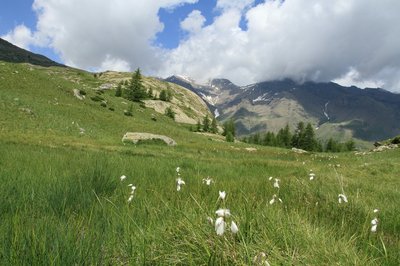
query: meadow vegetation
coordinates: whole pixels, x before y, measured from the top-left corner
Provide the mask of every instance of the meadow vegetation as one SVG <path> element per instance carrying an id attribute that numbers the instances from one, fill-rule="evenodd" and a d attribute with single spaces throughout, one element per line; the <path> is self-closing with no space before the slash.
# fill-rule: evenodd
<path id="1" fill-rule="evenodd" d="M 254 261 L 264 253 L 270 265 L 400 265 L 400 200 L 399 193 L 400 149 L 356 155 L 352 152 L 339 154 L 327 153 L 297 154 L 282 148 L 257 146 L 257 150 L 249 150 L 250 145 L 245 143 L 227 143 L 188 130 L 190 126 L 177 123 L 168 117 L 134 102 L 127 105 L 122 97 L 115 97 L 115 90 L 106 91 L 100 95 L 114 111 L 101 107 L 99 103 L 91 100 L 102 81 L 87 72 L 66 68 L 46 68 L 0 62 L 0 192 L 3 199 L 0 203 L 0 265 L 121 265 L 251 265 L 264 260 Z M 123 144 L 120 138 L 128 131 L 146 132 L 166 135 L 177 141 L 178 145 L 173 147 L 146 142 L 136 145 Z M 222 208 L 228 209 L 239 230 L 235 235 L 228 230 L 222 235 L 217 235 L 215 229 L 216 211 Z M 86 100 L 78 100 L 72 93 L 73 89 L 85 90 Z M 177 167 L 181 167 L 178 176 L 186 183 L 177 191 Z M 378 222 L 376 232 L 371 232 L 371 222 L 376 217 Z M 345 194 L 348 202 L 339 203 L 338 194 Z M 132 116 L 125 116 L 123 111 L 132 105 Z M 218 199 L 221 190 L 226 192 L 226 199 Z M 213 179 L 209 186 L 202 181 L 208 177 Z M 273 195 L 282 200 L 270 204 Z"/>

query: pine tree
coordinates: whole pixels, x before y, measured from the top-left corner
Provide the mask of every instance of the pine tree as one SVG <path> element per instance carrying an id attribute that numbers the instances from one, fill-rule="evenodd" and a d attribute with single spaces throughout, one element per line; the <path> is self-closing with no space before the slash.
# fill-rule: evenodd
<path id="1" fill-rule="evenodd" d="M 119 83 L 116 89 L 115 94 L 116 97 L 121 97 L 122 95 L 122 83 Z"/>
<path id="2" fill-rule="evenodd" d="M 218 128 L 217 121 L 215 117 L 213 117 L 211 124 L 211 133 L 217 134 L 218 132 Z"/>
<path id="3" fill-rule="evenodd" d="M 196 126 L 196 132 L 200 132 L 201 130 L 201 124 L 200 120 L 198 120 Z"/>
<path id="4" fill-rule="evenodd" d="M 299 122 L 296 129 L 291 142 L 292 146 L 298 148 L 302 148 L 304 141 L 304 133 L 305 129 L 304 124 L 303 122 Z"/>
<path id="5" fill-rule="evenodd" d="M 308 123 L 305 129 L 304 133 L 304 137 L 302 142 L 302 146 L 301 148 L 308 151 L 316 151 L 317 149 L 317 142 L 315 138 L 315 134 L 312 126 L 311 123 Z"/>
<path id="6" fill-rule="evenodd" d="M 142 78 L 139 67 L 133 74 L 127 92 L 127 96 L 128 100 L 135 101 L 141 101 L 141 100 L 146 98 L 147 94 L 142 83 Z"/>
<path id="7" fill-rule="evenodd" d="M 223 129 L 223 134 L 226 138 L 226 141 L 231 142 L 235 141 L 234 140 L 235 134 L 235 125 L 233 119 L 231 119 L 224 123 Z"/>
<path id="8" fill-rule="evenodd" d="M 205 132 L 209 132 L 210 130 L 210 121 L 208 115 L 206 115 L 203 120 L 203 131 Z"/>

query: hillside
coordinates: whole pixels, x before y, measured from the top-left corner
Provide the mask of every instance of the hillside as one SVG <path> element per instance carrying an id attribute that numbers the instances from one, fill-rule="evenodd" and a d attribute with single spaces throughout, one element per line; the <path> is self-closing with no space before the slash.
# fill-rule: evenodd
<path id="1" fill-rule="evenodd" d="M 331 137 L 341 140 L 353 137 L 363 141 L 373 141 L 390 138 L 400 133 L 400 125 L 397 120 L 400 115 L 400 95 L 379 89 L 361 89 L 354 87 L 343 87 L 334 83 L 319 83 L 307 82 L 303 84 L 298 84 L 290 80 L 263 82 L 241 87 L 237 86 L 226 80 L 219 79 L 211 81 L 209 85 L 199 85 L 192 81 L 183 79 L 178 76 L 173 76 L 165 80 L 174 82 L 194 91 L 206 101 L 220 116 L 217 118 L 221 121 L 231 118 L 235 119 L 239 135 L 243 135 L 266 130 L 276 132 L 287 124 L 294 130 L 299 121 L 311 122 L 315 126 L 317 135 L 324 140 Z"/>
<path id="2" fill-rule="evenodd" d="M 243 143 L 225 143 L 218 135 L 189 132 L 190 124 L 177 122 L 150 107 L 161 101 L 147 100 L 145 104 L 129 102 L 115 95 L 114 85 L 131 77 L 130 73 L 107 72 L 95 74 L 80 70 L 56 66 L 46 67 L 29 64 L 0 61 L 0 193 L 2 197 L 0 204 L 0 265 L 262 265 L 308 265 L 398 265 L 400 261 L 400 225 L 398 180 L 400 148 L 377 152 L 329 154 L 310 153 L 300 154 L 281 148 L 253 147 Z M 171 84 L 173 96 L 171 106 L 182 113 L 182 119 L 201 117 L 208 112 L 203 102 L 196 96 L 180 86 Z M 152 141 L 135 145 L 121 142 L 121 138 L 127 132 L 145 132 L 167 135 L 176 141 L 178 145 L 171 147 Z M 164 81 L 144 76 L 145 87 L 157 93 L 167 85 Z M 74 96 L 74 89 L 86 97 L 82 100 Z M 124 111 L 132 105 L 132 116 L 125 116 Z M 375 232 L 371 231 L 371 220 L 378 224 Z"/>
<path id="3" fill-rule="evenodd" d="M 0 38 L 0 61 L 15 63 L 28 63 L 32 64 L 46 67 L 53 66 L 66 67 L 63 65 L 58 63 L 51 60 L 44 56 L 39 54 L 35 54 L 18 47 Z"/>

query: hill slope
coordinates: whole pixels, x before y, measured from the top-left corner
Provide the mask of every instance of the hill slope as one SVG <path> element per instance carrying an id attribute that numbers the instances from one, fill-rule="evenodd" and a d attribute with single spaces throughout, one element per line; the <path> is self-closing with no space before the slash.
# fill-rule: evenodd
<path id="1" fill-rule="evenodd" d="M 39 54 L 35 54 L 18 47 L 0 38 L 0 61 L 10 62 L 15 63 L 28 63 L 32 64 L 46 67 L 53 66 L 66 67 L 63 65 L 58 63 L 51 60 L 44 56 Z"/>
<path id="2" fill-rule="evenodd" d="M 130 73 L 108 72 L 94 75 L 84 71 L 62 67 L 47 67 L 0 61 L 0 193 L 2 197 L 0 204 L 0 265 L 7 265 L 225 265 L 252 265 L 254 258 L 267 259 L 271 265 L 350 265 L 399 265 L 400 229 L 398 178 L 400 149 L 356 155 L 352 153 L 334 154 L 299 154 L 279 148 L 251 147 L 242 143 L 226 143 L 211 135 L 206 136 L 188 131 L 189 125 L 177 122 L 139 103 L 132 103 L 133 117 L 122 114 L 132 104 L 114 95 L 112 87 L 121 80 L 129 79 Z M 121 137 L 128 131 L 150 132 L 170 136 L 179 144 L 173 148 L 152 142 L 135 145 L 122 144 Z M 197 98 L 180 87 L 173 85 L 173 107 L 182 109 L 190 117 Z M 145 87 L 153 86 L 155 91 L 165 87 L 165 83 L 153 78 L 144 78 Z M 378 221 L 377 233 L 371 232 L 371 221 L 376 217 Z M 338 194 L 346 194 L 349 203 L 338 203 Z M 216 212 L 219 208 L 231 210 L 221 219 Z M 83 101 L 74 96 L 74 89 L 86 94 Z M 232 220 L 240 230 L 235 234 L 230 231 Z M 218 218 L 217 229 L 225 228 L 224 235 L 218 235 L 214 227 Z M 179 176 L 185 183 L 178 192 L 177 181 Z M 219 191 L 226 191 L 226 199 L 218 199 Z M 309 179 L 310 169 L 316 174 L 314 181 Z M 202 180 L 208 177 L 213 179 L 209 186 Z M 185 110 L 188 103 L 192 109 Z M 279 180 L 269 180 L 270 176 Z"/>

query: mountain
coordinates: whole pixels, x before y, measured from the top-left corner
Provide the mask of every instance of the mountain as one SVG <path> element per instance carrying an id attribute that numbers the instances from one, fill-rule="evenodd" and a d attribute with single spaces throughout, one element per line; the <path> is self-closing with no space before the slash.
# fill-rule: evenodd
<path id="1" fill-rule="evenodd" d="M 218 116 L 219 121 L 224 121 L 230 118 L 234 118 L 238 135 L 244 135 L 261 131 L 272 131 L 276 132 L 287 124 L 294 129 L 299 121 L 311 122 L 315 127 L 318 138 L 326 139 L 332 137 L 338 139 L 347 139 L 351 137 L 366 141 L 373 141 L 392 137 L 400 133 L 400 124 L 397 120 L 400 116 L 400 95 L 380 89 L 362 89 L 355 87 L 344 87 L 334 83 L 322 83 L 308 82 L 300 84 L 288 79 L 284 80 L 263 82 L 241 87 L 236 85 L 225 79 L 216 79 L 205 85 L 199 85 L 187 78 L 183 79 L 178 76 L 172 76 L 165 80 L 179 84 L 193 91 L 203 98 Z"/>
<path id="2" fill-rule="evenodd" d="M 57 63 L 42 55 L 33 53 L 25 50 L 14 45 L 0 38 L 0 61 L 3 61 L 13 63 L 28 63 L 45 67 L 54 66 L 65 67 L 64 65 Z"/>

